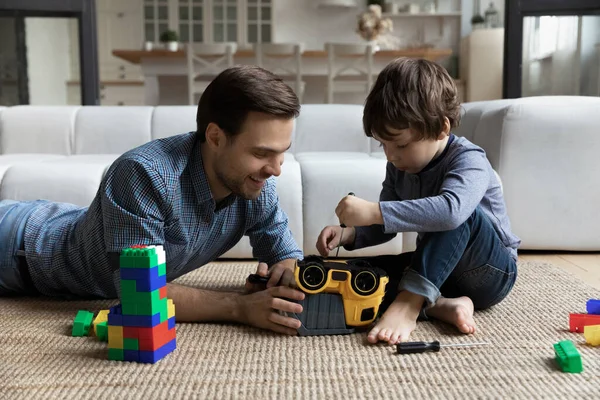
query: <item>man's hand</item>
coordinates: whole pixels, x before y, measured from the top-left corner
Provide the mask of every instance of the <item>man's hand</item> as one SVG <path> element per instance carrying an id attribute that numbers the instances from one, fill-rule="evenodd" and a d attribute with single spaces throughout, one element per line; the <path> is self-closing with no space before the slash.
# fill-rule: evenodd
<path id="1" fill-rule="evenodd" d="M 278 286 L 283 286 L 296 287 L 296 284 L 294 274 L 294 269 L 296 264 L 296 260 L 292 259 L 288 259 L 272 265 L 268 272 L 269 280 L 267 284 L 267 288 Z"/>
<path id="2" fill-rule="evenodd" d="M 296 284 L 294 275 L 294 271 L 296 260 L 288 259 L 275 264 L 269 269 L 266 263 L 259 263 L 257 269 L 256 274 L 263 277 L 270 277 L 266 285 L 263 283 L 251 283 L 247 278 L 245 284 L 246 293 L 252 293 L 276 286 L 283 286 L 296 287 Z"/>
<path id="3" fill-rule="evenodd" d="M 295 289 L 283 286 L 276 286 L 254 293 L 240 296 L 237 301 L 238 305 L 240 322 L 260 328 L 289 335 L 297 335 L 297 330 L 301 325 L 299 320 L 281 314 L 281 312 L 301 313 L 303 309 L 301 305 L 285 299 L 298 300 L 304 300 L 304 293 Z"/>
<path id="4" fill-rule="evenodd" d="M 326 226 L 321 232 L 317 240 L 316 246 L 321 256 L 326 257 L 330 251 L 339 246 L 347 245 L 353 243 L 355 239 L 355 228 L 351 227 L 343 229 L 339 226 L 330 225 L 332 226 Z M 342 237 L 341 244 L 340 241 L 340 237 Z"/>
<path id="5" fill-rule="evenodd" d="M 379 204 L 362 199 L 355 196 L 347 195 L 338 204 L 335 210 L 335 212 L 339 219 L 340 223 L 349 227 L 362 226 L 367 226 L 375 224 L 383 224 L 383 220 Z"/>

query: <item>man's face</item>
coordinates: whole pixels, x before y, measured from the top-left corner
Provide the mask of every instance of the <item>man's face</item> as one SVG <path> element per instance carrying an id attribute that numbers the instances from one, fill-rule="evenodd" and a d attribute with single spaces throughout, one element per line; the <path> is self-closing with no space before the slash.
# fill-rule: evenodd
<path id="1" fill-rule="evenodd" d="M 215 163 L 215 173 L 221 185 L 236 195 L 249 200 L 258 198 L 265 183 L 265 180 L 272 176 L 279 176 L 284 159 L 284 152 L 290 148 L 293 126 L 293 119 L 286 119 L 278 118 L 262 113 L 250 112 L 239 134 L 233 137 L 227 137 L 225 146 L 219 148 Z"/>
<path id="2" fill-rule="evenodd" d="M 433 158 L 440 153 L 440 139 L 426 139 L 418 140 L 418 135 L 411 129 L 404 129 L 400 130 L 391 128 L 388 128 L 389 133 L 394 136 L 390 139 L 385 139 L 373 134 L 374 139 L 380 142 L 384 150 L 387 160 L 393 164 L 397 169 L 414 174 L 419 172 L 428 165 Z"/>

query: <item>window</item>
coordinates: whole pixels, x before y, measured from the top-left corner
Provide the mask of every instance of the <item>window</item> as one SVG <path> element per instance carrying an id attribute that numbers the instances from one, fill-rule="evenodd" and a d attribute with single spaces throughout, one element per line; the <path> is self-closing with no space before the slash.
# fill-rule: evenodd
<path id="1" fill-rule="evenodd" d="M 179 0 L 178 9 L 180 41 L 183 42 L 204 42 L 204 22 L 205 14 L 204 10 L 205 4 L 205 0 Z"/>
<path id="2" fill-rule="evenodd" d="M 162 33 L 168 29 L 172 29 L 178 32 L 180 42 L 212 43 L 237 42 L 242 46 L 259 42 L 272 42 L 272 0 L 144 0 L 144 28 L 146 41 L 158 42 Z M 173 14 L 169 16 L 169 9 Z"/>
<path id="3" fill-rule="evenodd" d="M 247 0 L 247 43 L 266 43 L 271 42 L 272 17 L 271 16 L 271 0 Z"/>
<path id="4" fill-rule="evenodd" d="M 168 0 L 144 0 L 144 24 L 145 40 L 152 42 L 159 42 L 160 36 L 162 33 L 169 29 L 169 23 Z"/>
<path id="5" fill-rule="evenodd" d="M 213 0 L 213 42 L 239 42 L 238 33 L 238 0 Z"/>
<path id="6" fill-rule="evenodd" d="M 535 19 L 533 36 L 530 42 L 530 56 L 532 60 L 541 59 L 551 56 L 556 51 L 558 27 L 558 18 L 553 16 L 543 16 L 541 17 L 536 17 Z"/>

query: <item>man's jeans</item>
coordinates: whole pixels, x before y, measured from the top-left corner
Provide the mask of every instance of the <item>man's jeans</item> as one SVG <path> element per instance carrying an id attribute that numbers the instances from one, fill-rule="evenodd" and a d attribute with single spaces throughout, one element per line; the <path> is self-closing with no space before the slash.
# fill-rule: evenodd
<path id="1" fill-rule="evenodd" d="M 35 294 L 24 279 L 20 271 L 21 262 L 24 262 L 24 253 L 23 246 L 25 225 L 28 217 L 37 205 L 38 201 L 30 202 L 21 202 L 10 200 L 2 200 L 0 203 L 0 296 L 6 296 L 22 294 Z"/>
<path id="2" fill-rule="evenodd" d="M 399 292 L 405 290 L 425 297 L 427 305 L 434 305 L 440 296 L 451 298 L 466 296 L 472 300 L 476 309 L 484 309 L 496 304 L 506 297 L 514 285 L 517 275 L 516 261 L 502 242 L 485 214 L 478 208 L 464 223 L 454 230 L 425 233 L 419 242 L 416 251 L 397 255 L 369 257 L 365 258 L 373 266 L 384 269 L 390 277 L 382 309 L 387 308 Z"/>

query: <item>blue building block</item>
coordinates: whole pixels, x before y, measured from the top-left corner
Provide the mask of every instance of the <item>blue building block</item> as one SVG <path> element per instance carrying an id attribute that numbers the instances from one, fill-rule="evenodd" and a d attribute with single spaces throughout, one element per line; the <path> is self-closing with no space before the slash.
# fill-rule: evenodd
<path id="1" fill-rule="evenodd" d="M 124 361 L 140 362 L 139 361 L 139 351 L 137 350 L 123 350 L 124 357 Z"/>
<path id="2" fill-rule="evenodd" d="M 173 340 L 161 347 L 155 351 L 139 351 L 139 362 L 148 363 L 154 363 L 165 357 L 167 355 L 172 352 L 176 349 L 176 339 Z"/>
<path id="3" fill-rule="evenodd" d="M 119 303 L 119 305 L 112 307 L 109 309 L 108 320 L 108 325 L 111 326 L 123 326 L 123 322 L 121 312 L 121 306 Z"/>
<path id="4" fill-rule="evenodd" d="M 168 328 L 169 330 L 175 328 L 176 323 L 175 321 L 175 317 L 172 317 L 168 319 Z"/>
<path id="5" fill-rule="evenodd" d="M 132 327 L 153 327 L 161 323 L 161 313 L 157 313 L 151 316 L 137 315 L 123 315 L 122 320 L 123 326 Z"/>
<path id="6" fill-rule="evenodd" d="M 600 315 L 600 300 L 596 299 L 589 299 L 586 304 L 587 313 L 589 314 Z"/>
<path id="7" fill-rule="evenodd" d="M 159 289 L 167 284 L 166 275 L 159 275 L 159 267 L 154 267 L 149 269 L 129 268 L 121 268 L 120 272 L 122 280 L 136 280 L 136 290 L 139 292 L 150 292 Z"/>

